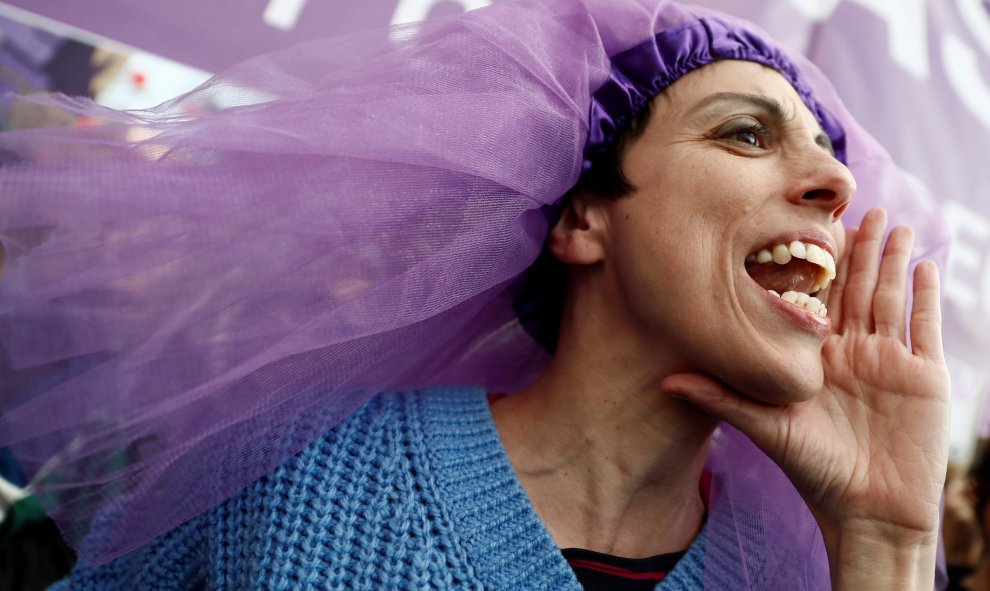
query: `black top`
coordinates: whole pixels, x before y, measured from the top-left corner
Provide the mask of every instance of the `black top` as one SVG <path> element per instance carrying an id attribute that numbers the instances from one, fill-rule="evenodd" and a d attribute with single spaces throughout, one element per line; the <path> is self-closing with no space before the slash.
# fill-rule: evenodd
<path id="1" fill-rule="evenodd" d="M 686 552 L 677 552 L 636 559 L 625 558 L 577 548 L 568 548 L 561 551 L 574 572 L 585 591 L 652 591 Z"/>

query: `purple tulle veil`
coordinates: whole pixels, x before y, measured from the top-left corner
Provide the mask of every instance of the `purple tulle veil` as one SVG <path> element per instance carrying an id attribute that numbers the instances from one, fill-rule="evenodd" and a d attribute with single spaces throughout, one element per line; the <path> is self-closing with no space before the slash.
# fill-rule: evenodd
<path id="1" fill-rule="evenodd" d="M 845 219 L 856 222 L 869 207 L 885 206 L 893 223 L 915 226 L 918 258 L 943 257 L 948 239 L 933 201 L 916 190 L 882 149 L 850 116 L 823 75 L 801 56 L 789 56 L 751 25 L 710 11 L 653 0 L 512 0 L 450 18 L 308 43 L 247 61 L 168 103 L 147 111 L 115 112 L 85 101 L 56 96 L 4 97 L 3 109 L 33 108 L 99 120 L 101 125 L 20 130 L 0 135 L 0 236 L 7 254 L 0 285 L 0 446 L 11 446 L 32 476 L 32 487 L 85 561 L 98 564 L 122 555 L 218 503 L 278 466 L 381 390 L 467 382 L 510 393 L 529 384 L 550 358 L 521 325 L 513 307 L 522 274 L 539 255 L 549 225 L 546 211 L 574 185 L 596 151 L 648 99 L 682 74 L 717 59 L 750 59 L 775 67 L 789 79 L 838 145 L 860 188 Z M 714 478 L 707 547 L 724 562 L 737 561 L 746 589 L 827 589 L 829 572 L 820 533 L 806 507 L 780 470 L 739 433 L 725 426 L 716 435 L 709 462 Z M 740 547 L 739 524 L 761 528 L 764 547 Z M 707 588 L 739 588 L 714 579 Z"/>

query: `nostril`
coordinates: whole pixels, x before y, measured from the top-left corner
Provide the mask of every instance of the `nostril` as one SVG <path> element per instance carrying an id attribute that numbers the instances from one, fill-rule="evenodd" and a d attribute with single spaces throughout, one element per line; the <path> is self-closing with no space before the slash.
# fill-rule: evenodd
<path id="1" fill-rule="evenodd" d="M 802 197 L 803 200 L 830 200 L 835 198 L 836 194 L 834 191 L 826 189 L 817 189 L 806 192 Z"/>
<path id="2" fill-rule="evenodd" d="M 841 218 L 850 202 L 848 201 L 843 202 L 840 206 L 833 211 L 832 217 L 834 221 L 838 221 Z"/>

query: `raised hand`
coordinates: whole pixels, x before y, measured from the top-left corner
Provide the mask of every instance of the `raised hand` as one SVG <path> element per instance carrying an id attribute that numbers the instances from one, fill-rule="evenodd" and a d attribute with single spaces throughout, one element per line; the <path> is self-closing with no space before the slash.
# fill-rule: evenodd
<path id="1" fill-rule="evenodd" d="M 908 347 L 906 315 L 907 275 L 914 234 L 908 227 L 894 228 L 883 247 L 886 213 L 874 209 L 866 215 L 859 230 L 847 233 L 847 250 L 827 298 L 833 333 L 823 342 L 822 359 L 825 379 L 821 391 L 809 401 L 782 406 L 766 406 L 708 377 L 696 374 L 674 375 L 663 382 L 662 389 L 685 399 L 742 430 L 783 469 L 810 506 L 823 532 L 836 588 L 932 588 L 940 500 L 947 460 L 949 405 L 949 379 L 942 352 L 938 273 L 934 263 L 922 262 L 915 268 Z"/>

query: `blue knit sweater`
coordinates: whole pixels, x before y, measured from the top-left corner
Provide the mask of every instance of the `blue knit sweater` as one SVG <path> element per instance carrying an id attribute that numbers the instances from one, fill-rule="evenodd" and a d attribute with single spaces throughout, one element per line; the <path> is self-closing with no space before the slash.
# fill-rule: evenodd
<path id="1" fill-rule="evenodd" d="M 394 589 L 581 590 L 579 583 L 538 517 L 516 477 L 499 440 L 483 389 L 446 388 L 413 392 L 378 394 L 355 414 L 284 465 L 213 510 L 199 516 L 140 549 L 94 570 L 79 565 L 69 578 L 52 587 L 59 590 L 153 590 L 230 589 L 390 590 Z M 702 563 L 705 541 L 702 535 L 658 588 L 667 591 L 702 589 Z"/>

